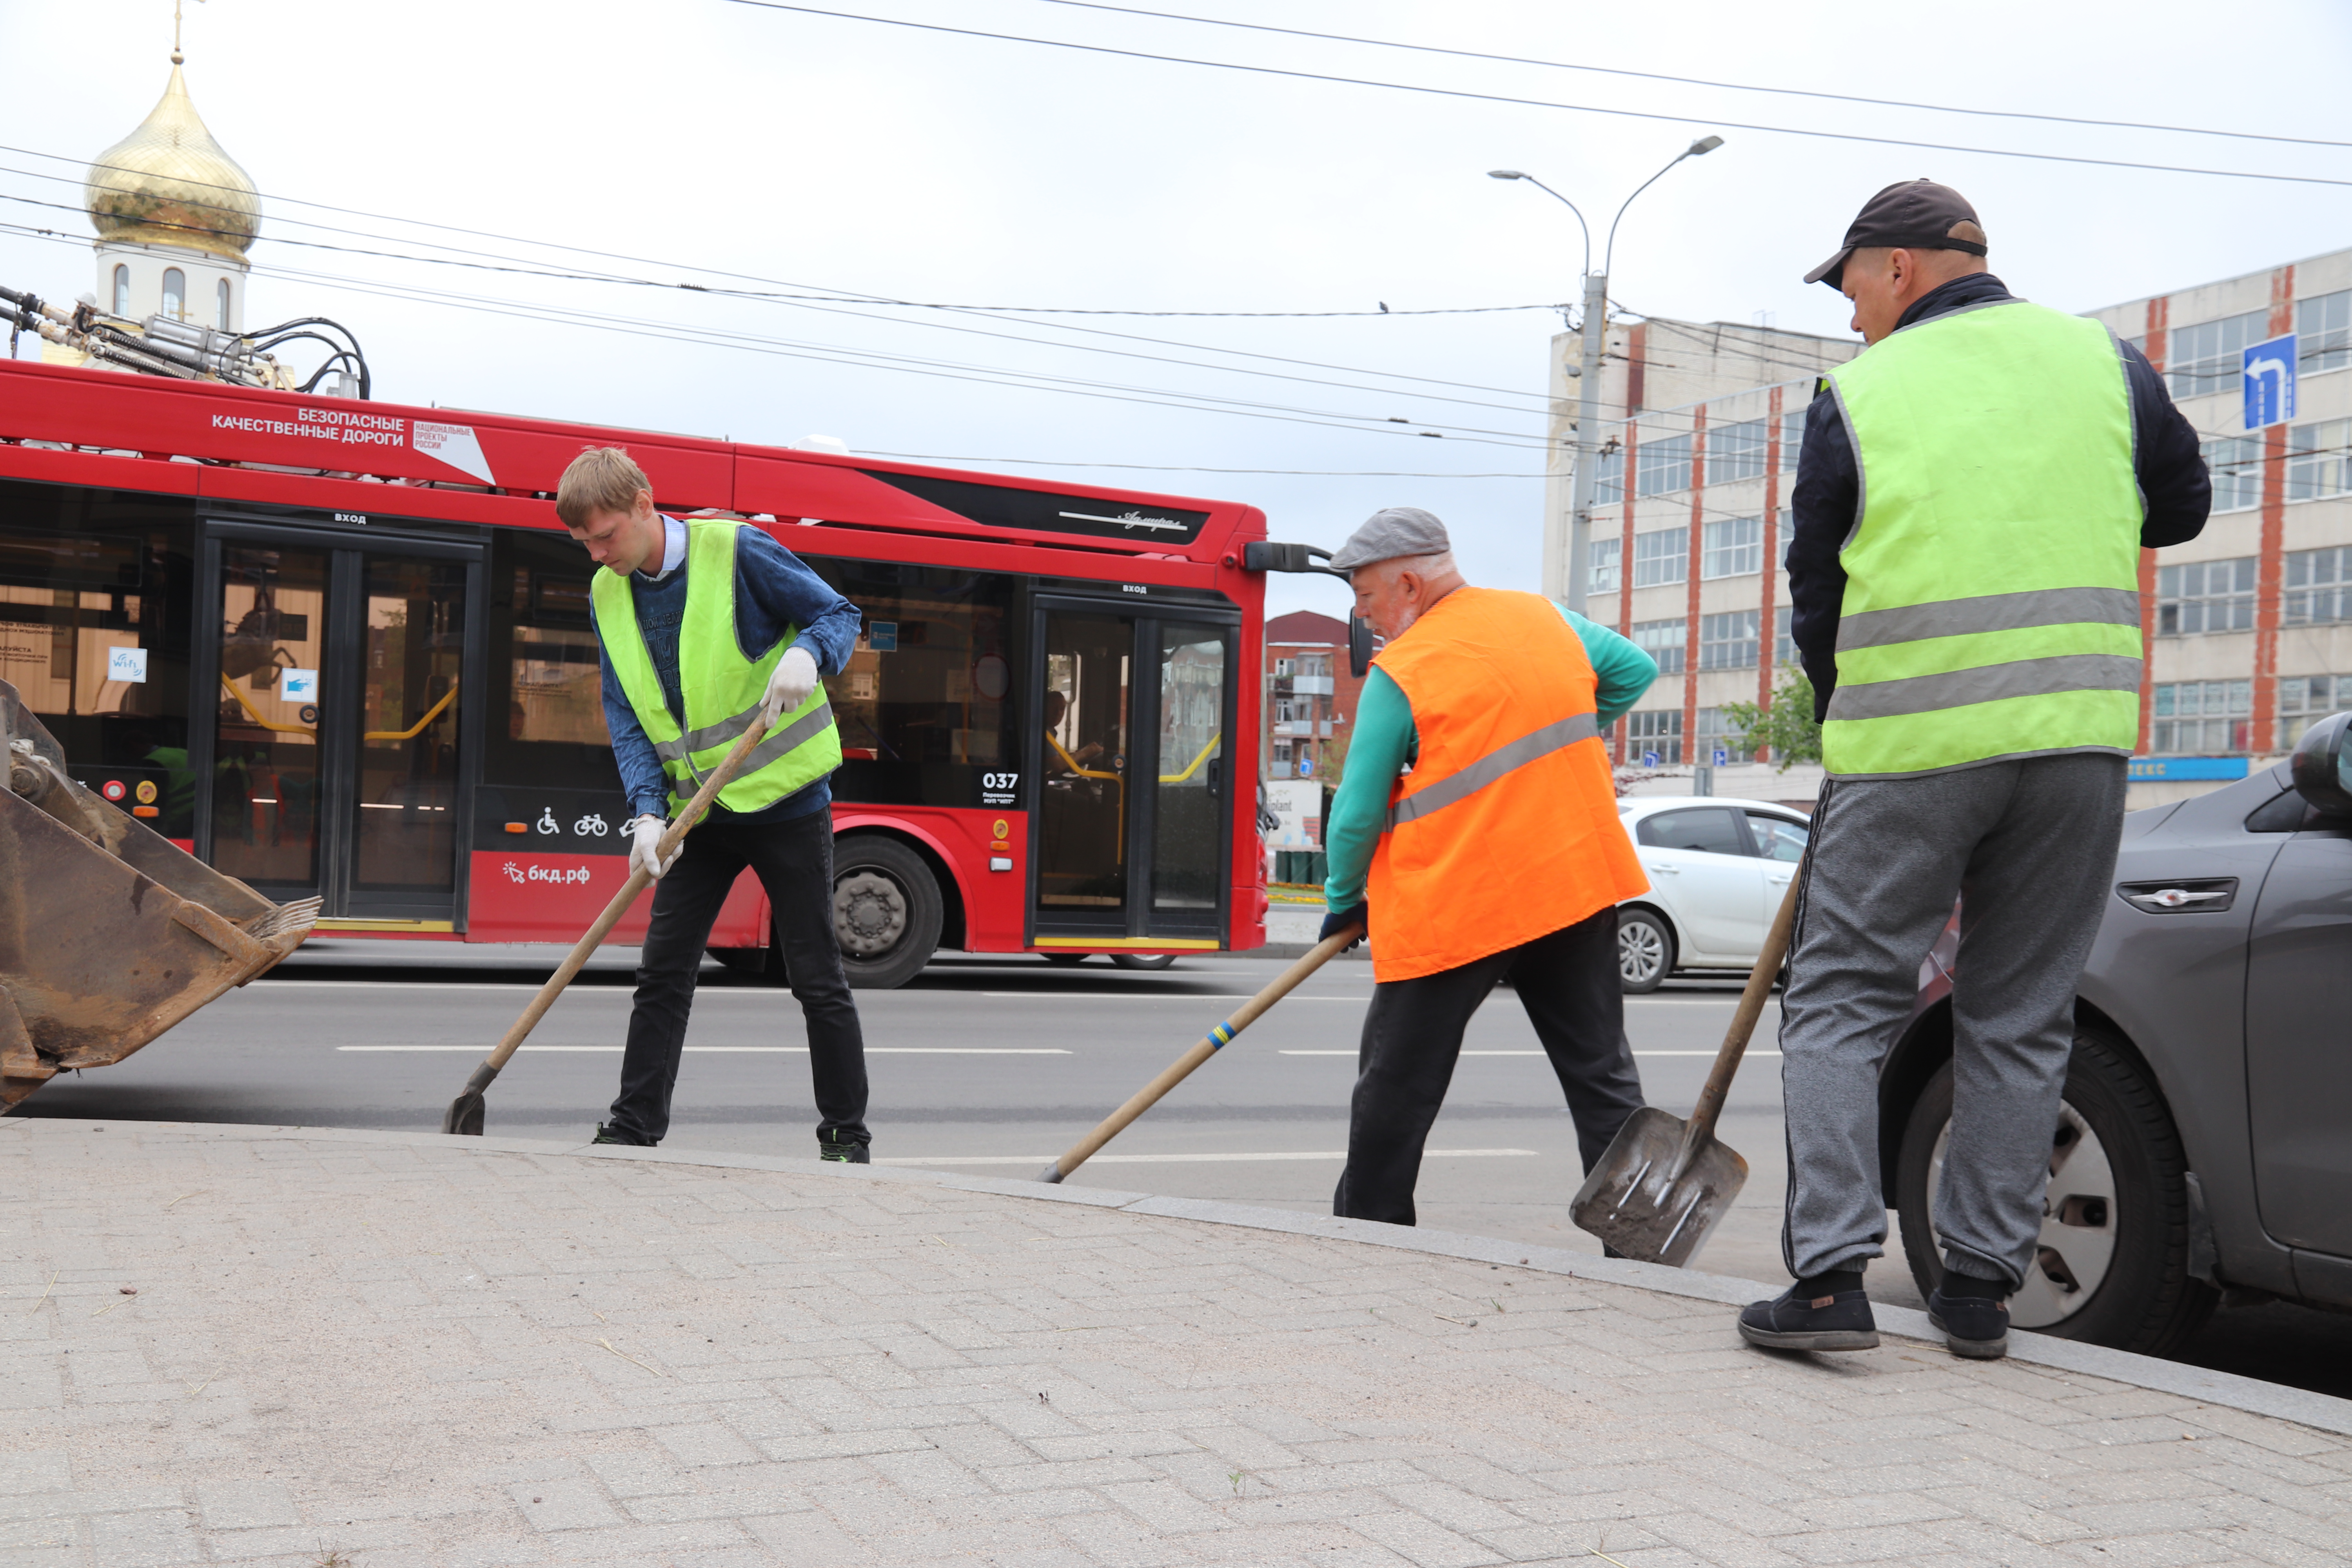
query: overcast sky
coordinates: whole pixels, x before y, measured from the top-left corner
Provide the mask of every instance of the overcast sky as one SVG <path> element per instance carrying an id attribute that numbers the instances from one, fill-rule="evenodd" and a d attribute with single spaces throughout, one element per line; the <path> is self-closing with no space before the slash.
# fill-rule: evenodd
<path id="1" fill-rule="evenodd" d="M 1581 257 L 1574 218 L 1535 189 L 1483 177 L 1497 165 L 1535 172 L 1603 226 L 1622 198 L 1696 135 L 1717 130 L 1727 145 L 1677 168 L 1631 208 L 1619 236 L 1612 293 L 1631 311 L 1843 333 L 1843 300 L 1799 282 L 1880 184 L 1925 174 L 1958 186 L 1983 215 L 1996 270 L 2024 296 L 2080 310 L 2352 245 L 2347 188 L 2091 167 L 1740 130 L 1733 121 L 1997 148 L 2352 179 L 2348 150 L 1931 113 L 1307 40 L 1024 0 L 833 0 L 838 10 L 1137 50 L 1692 118 L 1687 124 L 1203 68 L 708 1 L 327 5 L 314 0 L 188 0 L 186 73 L 200 112 L 265 193 L 248 326 L 313 312 L 348 322 L 369 352 L 378 397 L 784 443 L 818 431 L 864 452 L 921 455 L 1036 476 L 1244 500 L 1266 510 L 1274 536 L 1332 545 L 1380 505 L 1421 504 L 1449 521 L 1474 580 L 1525 585 L 1538 564 L 1549 311 L 1262 320 L 833 312 L 804 303 L 698 298 L 671 289 L 515 276 L 295 247 L 293 239 L 420 254 L 425 240 L 670 283 L 740 272 L 741 287 L 977 304 L 1163 311 L 1342 311 L 1537 304 L 1574 299 Z M 1630 7 L 1465 0 L 1443 7 L 1370 0 L 1168 0 L 1186 14 L 1788 89 L 2308 137 L 2343 137 L 2352 10 L 2336 0 L 2282 0 L 2236 21 L 2209 4 L 1989 1 L 1943 10 L 1692 1 Z M 145 115 L 168 73 L 171 0 L 4 0 L 17 65 L 0 107 L 0 194 L 79 205 L 78 169 Z M 66 297 L 93 287 L 85 218 L 9 200 L 0 222 L 60 228 L 73 244 L 0 231 L 0 282 Z M 802 354 L 903 355 L 960 376 L 1060 375 L 1145 400 L 1260 405 L 1252 417 L 671 340 L 671 325 L 740 333 Z M 515 318 L 352 289 L 362 280 L 598 314 L 645 336 Z M 1339 608 L 1336 584 L 1277 579 L 1271 607 Z M 593 261 L 547 242 L 646 258 Z M 483 230 L 473 238 L 390 219 Z"/>

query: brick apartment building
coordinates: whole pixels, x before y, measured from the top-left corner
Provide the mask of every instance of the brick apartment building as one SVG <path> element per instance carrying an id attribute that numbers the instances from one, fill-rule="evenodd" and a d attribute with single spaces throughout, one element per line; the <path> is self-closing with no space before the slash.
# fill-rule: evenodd
<path id="1" fill-rule="evenodd" d="M 1328 777 L 1338 753 L 1342 751 L 1362 683 L 1349 671 L 1346 622 L 1314 612 L 1295 611 L 1266 621 L 1264 679 L 1266 683 L 1267 742 L 1265 748 L 1267 778 Z"/>

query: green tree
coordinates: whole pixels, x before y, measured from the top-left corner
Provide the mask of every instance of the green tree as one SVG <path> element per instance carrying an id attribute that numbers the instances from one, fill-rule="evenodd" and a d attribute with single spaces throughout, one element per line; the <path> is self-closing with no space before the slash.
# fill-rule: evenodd
<path id="1" fill-rule="evenodd" d="M 1769 704 L 1730 703 L 1724 705 L 1723 715 L 1735 729 L 1745 749 L 1768 749 L 1780 773 L 1799 763 L 1819 763 L 1822 757 L 1821 726 L 1814 719 L 1815 697 L 1811 681 L 1799 666 L 1783 665 Z"/>

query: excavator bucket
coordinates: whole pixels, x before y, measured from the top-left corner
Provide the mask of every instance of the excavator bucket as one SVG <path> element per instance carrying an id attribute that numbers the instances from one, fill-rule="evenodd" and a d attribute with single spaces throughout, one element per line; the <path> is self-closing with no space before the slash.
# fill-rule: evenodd
<path id="1" fill-rule="evenodd" d="M 318 899 L 277 905 L 240 881 L 218 873 L 68 776 L 64 752 L 8 683 L 0 680 L 0 750 L 5 750 L 7 788 L 0 791 L 0 1108 L 16 1105 L 60 1070 L 108 1066 L 122 1059 L 220 995 L 267 971 L 305 940 L 318 914 Z"/>

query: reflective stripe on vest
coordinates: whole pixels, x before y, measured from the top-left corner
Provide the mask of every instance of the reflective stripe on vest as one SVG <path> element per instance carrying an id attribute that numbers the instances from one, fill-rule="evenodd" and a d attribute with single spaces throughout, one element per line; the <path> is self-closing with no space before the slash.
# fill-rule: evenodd
<path id="1" fill-rule="evenodd" d="M 2143 514 L 2132 465 L 2133 432 L 2125 363 L 2112 334 L 2101 324 L 2017 300 L 1958 310 L 1896 331 L 1827 377 L 1856 452 L 1862 508 L 1840 556 L 1847 576 L 1837 643 L 1838 681 L 1822 731 L 1825 768 L 1838 777 L 1898 776 L 2055 751 L 2131 751 L 2137 740 L 2141 664 L 2138 535 Z"/>
<path id="2" fill-rule="evenodd" d="M 1564 930 L 1646 889 L 1646 882 L 1617 812 L 1613 779 L 1594 714 L 1596 679 L 1580 637 L 1551 602 L 1533 594 L 1462 587 L 1446 595 L 1379 654 L 1377 663 L 1410 703 L 1419 746 L 1414 767 L 1392 786 L 1388 822 L 1374 851 L 1368 888 L 1375 977 L 1382 983 L 1443 972 Z"/>
<path id="3" fill-rule="evenodd" d="M 686 725 L 672 715 L 636 618 L 633 589 L 625 579 L 600 569 L 591 587 L 598 634 L 607 659 L 668 779 L 671 810 L 681 807 L 762 710 L 768 679 L 798 632 L 791 626 L 757 659 L 744 658 L 738 639 L 735 616 L 736 542 L 743 524 L 730 520 L 699 520 L 688 522 L 686 605 L 679 629 L 678 658 Z M 841 763 L 838 732 L 822 684 L 800 708 L 782 720 L 718 796 L 719 805 L 732 812 L 758 811 L 829 773 Z"/>
<path id="4" fill-rule="evenodd" d="M 1464 769 L 1396 802 L 1390 808 L 1386 824 L 1390 829 L 1452 805 L 1542 756 L 1583 741 L 1600 739 L 1595 715 L 1584 712 L 1564 718 L 1495 750 Z"/>

